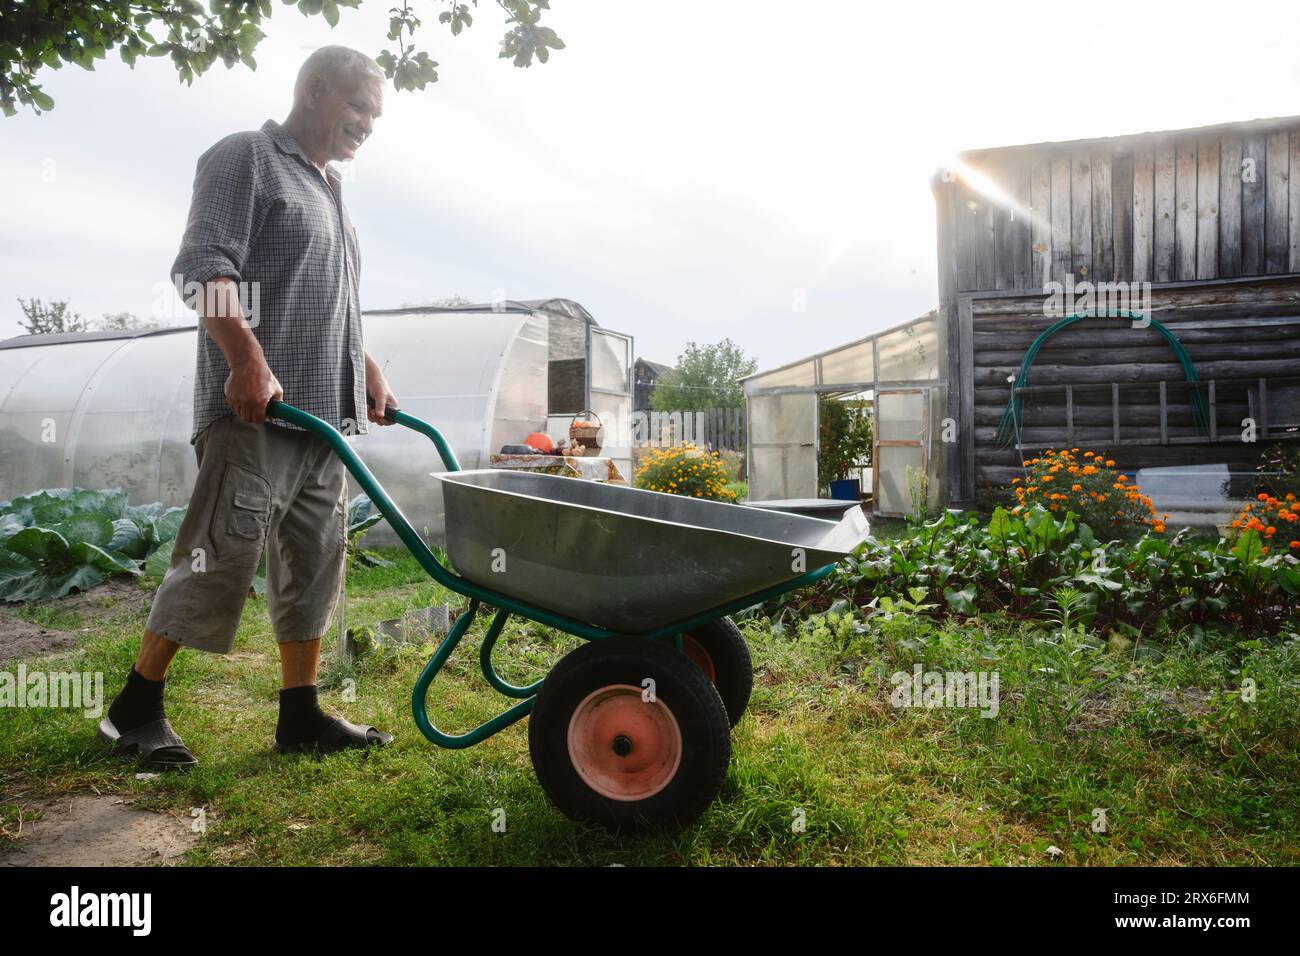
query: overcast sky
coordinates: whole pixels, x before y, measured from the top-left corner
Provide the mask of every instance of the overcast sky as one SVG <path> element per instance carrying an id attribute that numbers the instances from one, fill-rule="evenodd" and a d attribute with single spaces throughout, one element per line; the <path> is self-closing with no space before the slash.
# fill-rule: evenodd
<path id="1" fill-rule="evenodd" d="M 548 63 L 520 71 L 496 56 L 504 19 L 494 4 L 482 4 L 472 29 L 453 39 L 434 22 L 436 9 L 427 2 L 423 44 L 440 63 L 440 82 L 417 94 L 387 91 L 384 115 L 349 173 L 344 195 L 363 247 L 362 306 L 381 308 L 457 294 L 479 301 L 564 296 L 583 302 L 601 324 L 634 335 L 639 356 L 672 363 L 686 341 L 711 342 L 729 335 L 766 368 L 907 320 L 937 305 L 933 206 L 928 177 L 960 149 L 1120 134 L 1300 113 L 1300 7 L 1293 0 L 1228 7 L 1200 2 L 883 4 L 858 2 L 630 3 L 613 0 L 554 0 L 548 22 L 569 44 Z M 146 60 L 129 71 L 112 52 L 93 74 L 72 66 L 40 76 L 58 105 L 47 115 L 0 119 L 0 337 L 19 333 L 17 296 L 67 300 L 85 316 L 174 309 L 165 281 L 184 225 L 196 157 L 221 136 L 287 116 L 296 69 L 311 48 L 340 42 L 374 54 L 384 47 L 389 3 L 364 0 L 361 10 L 344 10 L 337 29 L 276 2 L 255 71 L 217 67 L 188 87 L 179 85 L 169 60 Z"/>

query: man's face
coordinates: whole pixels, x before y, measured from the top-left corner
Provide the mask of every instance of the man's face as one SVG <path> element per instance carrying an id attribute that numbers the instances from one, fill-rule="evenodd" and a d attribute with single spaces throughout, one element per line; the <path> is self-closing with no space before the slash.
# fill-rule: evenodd
<path id="1" fill-rule="evenodd" d="M 320 130 L 328 151 L 328 160 L 349 160 L 354 158 L 357 151 L 373 130 L 373 124 L 382 114 L 383 84 L 377 77 L 355 74 L 341 78 L 326 88 L 318 100 Z"/>

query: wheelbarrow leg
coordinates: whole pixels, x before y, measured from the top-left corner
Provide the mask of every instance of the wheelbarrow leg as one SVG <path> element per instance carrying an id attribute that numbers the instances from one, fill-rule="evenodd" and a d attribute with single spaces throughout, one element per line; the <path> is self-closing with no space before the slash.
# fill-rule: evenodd
<path id="1" fill-rule="evenodd" d="M 468 732 L 460 735 L 449 735 L 437 729 L 430 720 L 427 710 L 427 697 L 432 682 L 469 629 L 480 602 L 476 598 L 471 600 L 468 609 L 459 615 L 416 681 L 412 696 L 412 710 L 414 719 L 421 732 L 433 743 L 448 749 L 462 749 L 474 745 L 528 715 L 535 700 L 530 697 Z M 504 621 L 500 612 L 493 626 L 498 634 Z"/>

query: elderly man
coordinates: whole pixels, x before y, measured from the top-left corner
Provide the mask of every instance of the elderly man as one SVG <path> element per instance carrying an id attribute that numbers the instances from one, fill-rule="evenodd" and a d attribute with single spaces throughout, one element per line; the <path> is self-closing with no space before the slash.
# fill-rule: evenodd
<path id="1" fill-rule="evenodd" d="M 346 480 L 343 466 L 322 439 L 265 415 L 268 402 L 282 398 L 350 434 L 366 431 L 365 420 L 384 425 L 383 409 L 398 404 L 377 364 L 363 351 L 358 294 L 360 259 L 356 236 L 342 202 L 340 176 L 328 162 L 353 158 L 382 112 L 383 73 L 370 58 L 344 47 L 324 47 L 307 58 L 297 78 L 292 109 L 283 126 L 269 120 L 259 130 L 228 135 L 199 158 L 186 231 L 171 273 L 200 316 L 192 438 L 200 468 L 190 504 L 175 543 L 171 564 L 154 600 L 133 671 L 98 728 L 119 754 L 138 755 L 147 766 L 162 769 L 192 766 L 197 762 L 167 721 L 162 700 L 167 668 L 182 646 L 224 654 L 232 648 L 245 599 L 265 549 L 267 560 L 267 605 L 278 645 L 283 681 L 275 743 L 277 751 L 326 751 L 388 744 L 392 735 L 329 716 L 318 706 L 316 682 L 320 646 L 339 590 L 346 545 Z"/>

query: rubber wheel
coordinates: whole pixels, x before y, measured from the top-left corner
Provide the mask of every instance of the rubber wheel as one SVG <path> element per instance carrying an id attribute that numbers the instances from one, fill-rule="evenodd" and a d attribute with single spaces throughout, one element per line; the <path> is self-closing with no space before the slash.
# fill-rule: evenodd
<path id="1" fill-rule="evenodd" d="M 683 651 L 711 680 L 723 701 L 732 727 L 737 725 L 747 706 L 753 689 L 753 668 L 750 653 L 740 630 L 730 619 L 724 617 L 683 634 Z"/>
<path id="2" fill-rule="evenodd" d="M 628 831 L 690 822 L 715 799 L 724 781 L 730 756 L 729 722 L 721 697 L 702 671 L 670 645 L 629 637 L 595 640 L 566 655 L 546 677 L 532 708 L 529 730 L 530 753 L 538 780 L 555 806 L 569 818 L 594 821 L 615 830 Z M 647 678 L 653 680 L 654 700 L 646 701 Z"/>

